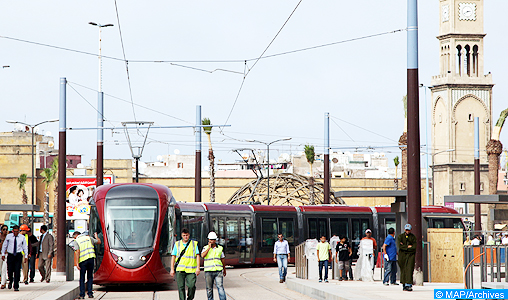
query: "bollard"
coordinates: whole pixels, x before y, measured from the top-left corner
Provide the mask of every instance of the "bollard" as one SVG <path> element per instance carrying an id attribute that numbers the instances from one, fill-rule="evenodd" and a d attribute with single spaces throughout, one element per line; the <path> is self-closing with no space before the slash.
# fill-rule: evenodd
<path id="1" fill-rule="evenodd" d="M 74 279 L 74 249 L 69 245 L 67 245 L 66 250 L 66 265 L 65 263 L 66 269 L 65 268 L 66 277 L 66 281 L 73 281 Z"/>

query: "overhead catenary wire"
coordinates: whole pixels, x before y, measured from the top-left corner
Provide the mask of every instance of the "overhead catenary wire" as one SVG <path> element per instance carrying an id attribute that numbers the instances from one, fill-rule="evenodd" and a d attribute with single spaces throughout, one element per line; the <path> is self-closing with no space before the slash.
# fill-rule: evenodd
<path id="1" fill-rule="evenodd" d="M 348 124 L 363 130 L 379 136 L 394 142 L 398 142 L 398 141 L 388 137 L 382 135 L 370 130 L 354 124 L 336 117 L 332 116 L 330 116 L 330 117 Z"/>

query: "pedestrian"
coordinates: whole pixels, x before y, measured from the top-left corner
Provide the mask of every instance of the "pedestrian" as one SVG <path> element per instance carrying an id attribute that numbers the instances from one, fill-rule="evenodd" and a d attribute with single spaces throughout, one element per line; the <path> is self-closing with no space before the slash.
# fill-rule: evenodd
<path id="1" fill-rule="evenodd" d="M 323 266 L 325 269 L 324 282 L 328 284 L 328 266 L 331 261 L 332 256 L 331 253 L 331 248 L 330 244 L 326 241 L 326 237 L 324 236 L 325 235 L 321 236 L 320 241 L 317 246 L 317 255 L 319 263 L 319 282 L 323 281 L 322 272 Z"/>
<path id="2" fill-rule="evenodd" d="M 486 245 L 495 245 L 495 242 L 492 235 L 489 235 L 488 238 Z"/>
<path id="3" fill-rule="evenodd" d="M 40 240 L 37 254 L 39 259 L 38 268 L 41 275 L 41 282 L 45 281 L 49 284 L 51 277 L 52 260 L 54 256 L 54 238 L 48 231 L 47 225 L 42 225 L 40 229 L 41 235 L 42 233 Z"/>
<path id="4" fill-rule="evenodd" d="M 79 285 L 80 289 L 79 298 L 77 299 L 84 299 L 86 290 L 89 298 L 94 298 L 93 293 L 93 280 L 94 262 L 96 257 L 94 247 L 95 244 L 99 244 L 102 242 L 98 237 L 96 231 L 93 238 L 89 236 L 81 233 L 78 230 L 73 233 L 74 240 L 75 239 L 73 248 L 76 249 L 75 254 L 79 263 L 77 267 L 80 272 L 80 280 Z M 85 275 L 87 280 L 85 288 Z"/>
<path id="5" fill-rule="evenodd" d="M 285 282 L 287 273 L 287 268 L 288 262 L 290 258 L 290 251 L 288 242 L 284 238 L 283 234 L 279 232 L 278 237 L 278 241 L 274 243 L 273 258 L 274 262 L 277 262 L 279 273 L 279 278 L 280 278 L 279 282 L 281 283 Z"/>
<path id="6" fill-rule="evenodd" d="M 502 241 L 501 239 L 501 244 L 504 245 L 508 245 L 508 233 L 504 233 L 503 236 Z"/>
<path id="7" fill-rule="evenodd" d="M 26 224 L 22 224 L 20 227 L 20 234 L 24 236 L 27 245 L 28 251 L 28 258 L 29 260 L 32 254 L 31 249 L 32 251 L 32 246 L 28 236 L 28 232 L 29 228 Z M 29 277 L 29 261 L 27 260 L 28 261 L 23 261 L 22 265 L 23 275 L 23 281 L 26 285 L 30 284 L 28 283 Z M 23 255 L 26 253 L 22 253 Z"/>
<path id="8" fill-rule="evenodd" d="M 376 240 L 372 237 L 372 232 L 370 229 L 366 229 L 365 234 L 366 235 L 362 240 L 368 239 L 372 240 L 373 244 L 373 248 L 372 259 L 372 270 L 374 270 L 375 266 L 374 260 L 375 260 L 377 248 L 377 244 Z"/>
<path id="9" fill-rule="evenodd" d="M 223 247 L 216 244 L 217 238 L 216 233 L 212 231 L 208 235 L 208 245 L 204 247 L 201 256 L 204 260 L 204 266 L 207 296 L 208 300 L 213 300 L 213 287 L 214 281 L 217 288 L 220 300 L 226 300 L 226 295 L 223 284 L 223 279 L 226 275 L 226 270 L 224 267 L 224 262 L 225 256 L 223 252 Z"/>
<path id="10" fill-rule="evenodd" d="M 389 228 L 388 235 L 385 240 L 382 247 L 383 255 L 385 262 L 385 273 L 383 281 L 383 285 L 389 285 L 389 283 L 393 285 L 398 285 L 396 281 L 397 265 L 397 247 L 395 239 L 395 232 L 394 228 Z"/>
<path id="11" fill-rule="evenodd" d="M 7 274 L 7 262 L 4 262 L 4 260 L 0 260 L 1 284 L 0 289 L 4 289 L 6 288 Z M 0 240 L 0 251 L 1 253 L 2 246 L 7 236 L 8 232 L 8 226 L 6 225 L 2 225 L 1 227 Z"/>
<path id="12" fill-rule="evenodd" d="M 410 224 L 406 224 L 404 228 L 405 232 L 397 236 L 397 243 L 399 250 L 398 263 L 401 271 L 400 278 L 400 282 L 403 286 L 403 291 L 412 291 L 413 278 L 413 274 L 415 263 L 415 258 L 417 239 L 415 235 L 411 233 L 412 226 Z"/>
<path id="13" fill-rule="evenodd" d="M 24 262 L 28 261 L 28 250 L 25 238 L 19 234 L 19 226 L 13 226 L 12 233 L 8 234 L 2 246 L 2 260 L 5 261 L 7 253 L 7 269 L 9 281 L 8 288 L 10 289 L 14 286 L 14 291 L 19 291 L 19 285 L 21 266 L 24 255 Z"/>
<path id="14" fill-rule="evenodd" d="M 345 280 L 347 281 L 348 280 L 347 275 L 347 273 L 350 269 L 350 257 L 352 254 L 352 250 L 350 246 L 347 242 L 347 237 L 342 236 L 338 244 L 336 246 L 336 261 L 338 265 L 339 275 L 339 281 Z"/>
<path id="15" fill-rule="evenodd" d="M 478 236 L 476 235 L 471 242 L 471 245 L 476 246 L 480 245 L 480 241 Z"/>
<path id="16" fill-rule="evenodd" d="M 35 274 L 36 266 L 35 268 L 37 255 L 37 248 L 39 244 L 37 237 L 33 235 L 31 228 L 28 228 L 27 235 L 28 233 L 28 240 L 32 247 L 31 248 L 29 259 L 29 282 L 32 283 L 34 282 Z"/>
<path id="17" fill-rule="evenodd" d="M 185 294 L 185 288 L 187 285 L 188 292 L 188 296 L 187 300 L 191 300 L 194 299 L 196 289 L 195 282 L 200 273 L 200 256 L 197 241 L 190 240 L 190 234 L 188 228 L 183 228 L 181 231 L 181 235 L 182 239 L 176 242 L 172 251 L 171 267 L 170 276 L 176 276 L 176 280 L 178 288 L 180 300 L 186 300 Z"/>

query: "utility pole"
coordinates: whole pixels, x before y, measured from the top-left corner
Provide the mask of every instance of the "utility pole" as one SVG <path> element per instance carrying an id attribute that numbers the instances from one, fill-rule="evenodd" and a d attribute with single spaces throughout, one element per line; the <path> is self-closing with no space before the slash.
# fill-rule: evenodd
<path id="1" fill-rule="evenodd" d="M 407 157 L 408 177 L 407 200 L 408 220 L 413 229 L 412 232 L 417 238 L 415 263 L 415 278 L 416 285 L 423 285 L 422 229 L 421 198 L 420 146 L 419 109 L 419 86 L 418 63 L 418 19 L 417 0 L 408 0 L 407 13 L 407 93 L 408 97 L 407 102 L 407 117 L 408 129 L 407 134 L 408 138 L 407 145 Z"/>
<path id="2" fill-rule="evenodd" d="M 196 105 L 196 125 L 195 132 L 196 136 L 195 163 L 195 202 L 201 202 L 201 194 L 202 190 L 201 183 L 202 179 L 201 178 L 201 161 L 202 155 L 201 157 L 202 143 L 202 136 L 201 117 L 201 105 Z"/>
<path id="3" fill-rule="evenodd" d="M 104 156 L 103 145 L 104 140 L 103 136 L 104 114 L 104 105 L 102 87 L 102 65 L 101 42 L 101 33 L 103 27 L 110 27 L 115 25 L 109 24 L 102 25 L 99 23 L 89 22 L 90 25 L 97 26 L 99 29 L 99 87 L 98 94 L 97 117 L 97 150 L 96 173 L 96 187 L 103 185 L 103 154 Z"/>
<path id="4" fill-rule="evenodd" d="M 66 215 L 66 86 L 67 82 L 65 77 L 60 78 L 59 125 L 59 150 L 58 155 L 59 155 L 58 178 L 58 200 L 57 209 L 58 207 L 57 225 L 59 232 L 57 236 L 57 272 L 65 272 L 66 258 Z"/>
<path id="5" fill-rule="evenodd" d="M 324 170 L 323 174 L 324 184 L 324 196 L 323 194 L 324 199 L 323 203 L 326 204 L 330 204 L 330 164 L 329 153 L 330 149 L 329 140 L 329 114 L 327 111 L 325 114 L 325 123 L 324 150 Z"/>
<path id="6" fill-rule="evenodd" d="M 474 117 L 474 140 L 475 144 L 474 153 L 474 195 L 480 195 L 480 170 L 479 137 L 479 117 Z M 475 228 L 476 234 L 481 234 L 482 227 L 481 224 L 481 203 L 475 203 Z"/>

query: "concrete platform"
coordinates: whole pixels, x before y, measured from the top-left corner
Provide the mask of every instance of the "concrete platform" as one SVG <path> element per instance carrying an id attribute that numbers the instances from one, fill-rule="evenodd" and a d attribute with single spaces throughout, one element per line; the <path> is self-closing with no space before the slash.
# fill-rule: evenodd
<path id="1" fill-rule="evenodd" d="M 423 286 L 413 286 L 413 292 L 408 292 L 402 291 L 402 285 L 396 285 L 384 286 L 381 281 L 368 282 L 354 281 L 344 281 L 332 280 L 328 283 L 320 283 L 316 280 L 305 280 L 296 278 L 294 276 L 288 276 L 286 283 L 287 288 L 315 299 L 338 300 L 355 300 L 402 299 L 407 300 L 408 298 L 412 300 L 434 299 L 434 289 L 458 289 L 463 288 L 463 284 L 439 283 L 427 283 Z"/>
<path id="2" fill-rule="evenodd" d="M 72 281 L 66 281 L 65 275 L 56 275 L 53 269 L 53 271 L 50 283 L 40 282 L 40 276 L 38 270 L 35 278 L 35 282 L 27 285 L 20 283 L 19 291 L 15 292 L 14 289 L 4 289 L 0 290 L 0 299 L 21 300 L 53 300 L 57 299 L 62 300 L 69 300 L 77 298 L 79 294 L 79 274 L 76 268 L 75 275 L 76 280 Z"/>

